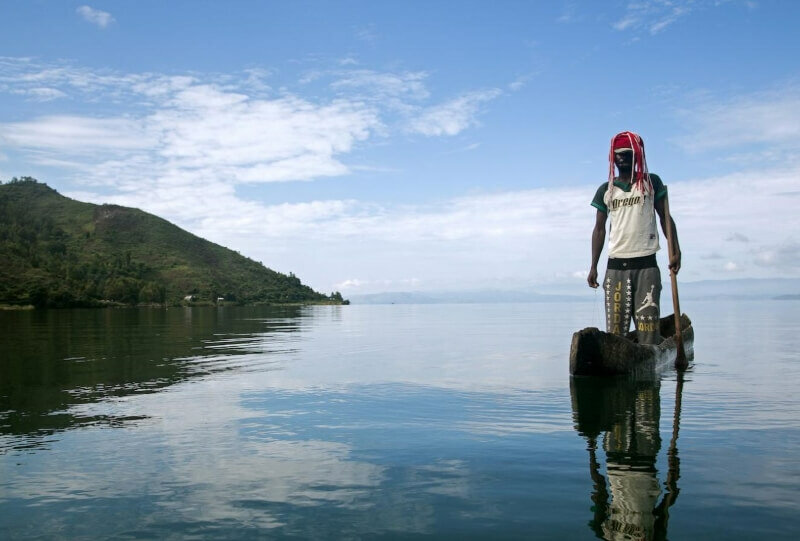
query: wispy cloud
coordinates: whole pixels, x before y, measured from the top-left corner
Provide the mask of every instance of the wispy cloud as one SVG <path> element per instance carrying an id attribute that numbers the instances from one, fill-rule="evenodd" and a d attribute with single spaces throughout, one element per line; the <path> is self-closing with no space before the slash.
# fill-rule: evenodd
<path id="1" fill-rule="evenodd" d="M 575 21 L 579 12 L 578 7 L 574 3 L 570 2 L 565 4 L 562 8 L 561 14 L 556 20 L 557 22 L 562 23 L 571 23 Z"/>
<path id="2" fill-rule="evenodd" d="M 515 80 L 508 84 L 508 89 L 515 92 L 523 89 L 529 82 L 533 78 L 534 74 L 530 73 L 517 77 Z"/>
<path id="3" fill-rule="evenodd" d="M 407 98 L 415 100 L 421 100 L 429 97 L 429 92 L 425 86 L 425 81 L 428 76 L 427 72 L 402 72 L 398 73 L 382 72 L 363 69 L 361 70 L 353 70 L 336 73 L 336 78 L 330 86 L 336 90 L 357 90 L 380 99 L 391 98 Z"/>
<path id="4" fill-rule="evenodd" d="M 373 42 L 377 40 L 378 36 L 377 27 L 373 24 L 369 24 L 362 27 L 355 29 L 355 35 L 357 39 L 366 42 Z"/>
<path id="5" fill-rule="evenodd" d="M 76 9 L 76 12 L 88 22 L 96 25 L 101 28 L 105 28 L 115 21 L 114 17 L 109 13 L 101 10 L 95 9 L 87 5 L 82 5 Z"/>
<path id="6" fill-rule="evenodd" d="M 687 16 L 694 10 L 710 7 L 716 7 L 723 2 L 707 0 L 641 0 L 628 2 L 625 6 L 625 11 L 612 26 L 616 31 L 644 31 L 654 35 L 661 32 L 680 19 Z"/>
<path id="7" fill-rule="evenodd" d="M 142 105 L 154 106 L 154 103 L 149 101 L 198 83 L 193 76 L 184 75 L 172 76 L 150 73 L 122 73 L 105 70 L 93 70 L 66 62 L 41 62 L 28 58 L 0 57 L 0 92 L 26 96 L 36 99 L 41 92 L 36 89 L 48 89 L 43 92 L 51 99 L 70 98 L 78 102 L 99 102 L 123 105 L 129 108 Z"/>
<path id="8" fill-rule="evenodd" d="M 28 88 L 15 90 L 13 93 L 26 96 L 33 101 L 38 101 L 42 102 L 54 100 L 61 98 L 66 97 L 66 94 L 58 89 L 45 87 L 32 87 Z"/>
<path id="9" fill-rule="evenodd" d="M 461 147 L 450 150 L 443 154 L 456 154 L 465 152 L 469 152 L 480 148 L 481 144 L 482 143 L 474 142 Z"/>
<path id="10" fill-rule="evenodd" d="M 497 89 L 472 92 L 436 106 L 430 107 L 424 110 L 416 118 L 412 119 L 409 125 L 410 131 L 420 133 L 428 136 L 455 135 L 472 126 L 477 122 L 477 115 L 482 104 L 496 98 L 503 93 Z"/>
<path id="11" fill-rule="evenodd" d="M 626 30 L 639 22 L 639 19 L 636 17 L 630 15 L 623 18 L 616 22 L 612 25 L 615 30 L 622 31 Z"/>
<path id="12" fill-rule="evenodd" d="M 726 241 L 731 242 L 749 243 L 749 238 L 746 236 L 740 233 L 733 233 L 726 238 Z"/>

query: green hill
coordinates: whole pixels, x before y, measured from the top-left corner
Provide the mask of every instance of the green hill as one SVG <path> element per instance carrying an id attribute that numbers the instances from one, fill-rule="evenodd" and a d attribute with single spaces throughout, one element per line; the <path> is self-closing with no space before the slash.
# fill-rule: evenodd
<path id="1" fill-rule="evenodd" d="M 329 297 L 314 291 L 295 276 L 278 273 L 233 251 L 195 236 L 160 218 L 137 209 L 113 205 L 98 205 L 76 201 L 63 196 L 48 186 L 28 177 L 0 185 L 0 304 L 55 307 L 154 303 L 179 304 L 192 295 L 192 302 L 211 303 L 218 299 L 241 304 L 264 303 L 339 303 L 343 300 L 337 292 Z"/>

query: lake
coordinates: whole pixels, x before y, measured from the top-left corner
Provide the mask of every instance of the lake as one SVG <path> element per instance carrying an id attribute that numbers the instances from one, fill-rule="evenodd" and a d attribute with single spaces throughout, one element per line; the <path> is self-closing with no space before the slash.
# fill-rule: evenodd
<path id="1" fill-rule="evenodd" d="M 673 371 L 654 381 L 570 379 L 567 354 L 573 331 L 602 321 L 602 302 L 565 304 L 382 305 L 75 310 L 0 312 L 0 539 L 193 538 L 236 539 L 301 538 L 324 539 L 423 538 L 568 539 L 795 539 L 800 506 L 800 367 L 795 340 L 800 305 L 798 301 L 683 301 L 682 307 L 693 319 L 696 333 L 694 366 L 681 378 Z"/>

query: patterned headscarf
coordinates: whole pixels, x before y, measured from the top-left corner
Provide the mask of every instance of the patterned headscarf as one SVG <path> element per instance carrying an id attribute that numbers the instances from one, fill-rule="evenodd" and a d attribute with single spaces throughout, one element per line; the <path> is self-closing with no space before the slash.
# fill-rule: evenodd
<path id="1" fill-rule="evenodd" d="M 652 193 L 653 189 L 647 166 L 643 139 L 636 133 L 628 131 L 623 131 L 614 136 L 611 140 L 611 144 L 609 154 L 609 190 L 613 189 L 614 171 L 615 164 L 614 159 L 615 152 L 627 150 L 632 151 L 633 155 L 633 164 L 632 162 L 633 176 L 632 183 L 643 193 Z"/>

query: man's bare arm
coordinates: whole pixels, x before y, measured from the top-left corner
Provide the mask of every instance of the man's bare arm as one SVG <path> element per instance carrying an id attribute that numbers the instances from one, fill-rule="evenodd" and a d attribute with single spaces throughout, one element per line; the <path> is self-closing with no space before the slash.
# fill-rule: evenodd
<path id="1" fill-rule="evenodd" d="M 672 240 L 673 242 L 669 264 L 669 268 L 676 274 L 678 273 L 681 267 L 681 253 L 677 229 L 674 219 L 670 215 L 670 219 L 672 228 Z M 664 209 L 664 203 L 666 196 L 655 202 L 655 208 L 658 214 L 660 220 L 661 228 L 666 238 L 668 238 Z"/>
<path id="2" fill-rule="evenodd" d="M 591 267 L 587 279 L 588 285 L 593 288 L 597 288 L 599 285 L 597 281 L 597 267 L 604 244 L 605 240 L 607 213 L 597 210 L 595 226 L 592 233 L 591 250 Z"/>

